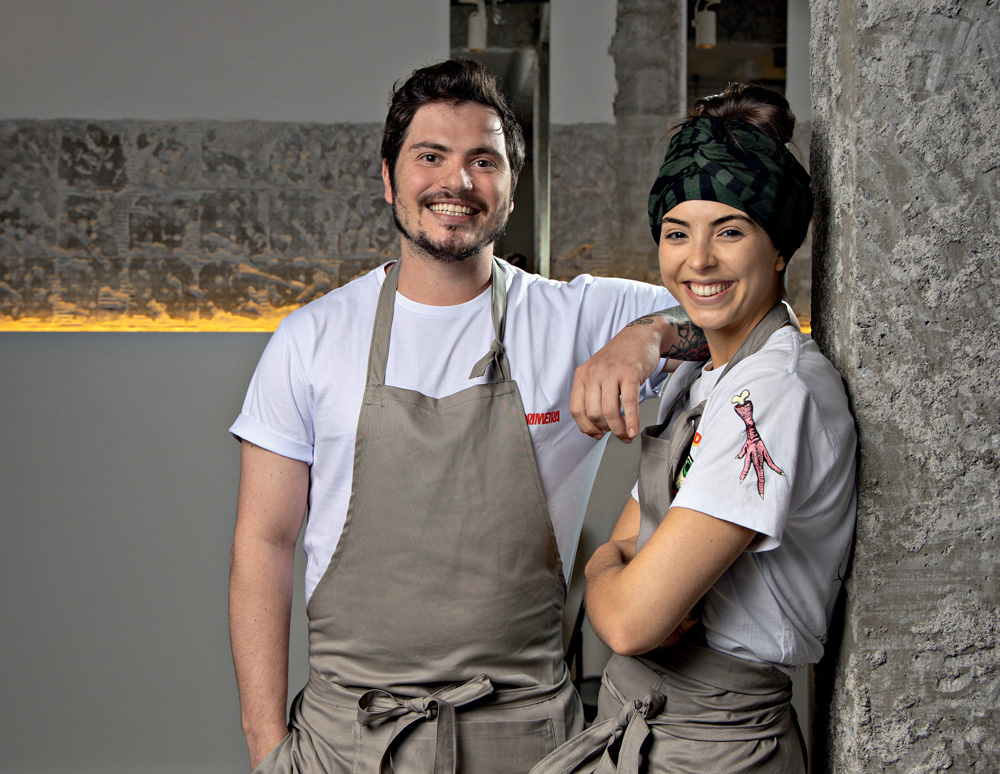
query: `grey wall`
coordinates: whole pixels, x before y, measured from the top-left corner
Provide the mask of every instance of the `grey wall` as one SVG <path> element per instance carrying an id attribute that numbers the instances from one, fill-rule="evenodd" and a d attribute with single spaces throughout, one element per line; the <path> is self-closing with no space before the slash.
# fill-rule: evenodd
<path id="1" fill-rule="evenodd" d="M 1000 13 L 990 0 L 939 2 L 932 0 L 812 0 L 813 172 L 819 196 L 815 229 L 814 334 L 845 375 L 860 430 L 859 520 L 842 633 L 831 642 L 840 659 L 827 661 L 818 675 L 818 737 L 826 739 L 819 772 L 995 772 L 1000 770 L 1000 582 L 998 578 L 1000 522 L 1000 384 L 996 376 L 1000 331 L 1000 181 L 996 157 L 1000 134 L 996 118 L 1000 83 Z"/>
<path id="2" fill-rule="evenodd" d="M 0 769 L 11 774 L 54 772 L 150 772 L 239 771 L 245 760 L 226 624 L 228 550 L 234 522 L 239 449 L 225 430 L 241 403 L 243 391 L 266 339 L 266 334 L 0 333 L 0 605 L 3 700 L 0 704 Z"/>
<path id="3" fill-rule="evenodd" d="M 0 50 L 5 76 L 0 82 L 0 118 L 161 119 L 192 119 L 203 118 L 305 122 L 363 122 L 383 120 L 387 88 L 401 74 L 425 62 L 448 55 L 448 1 L 407 3 L 396 0 L 367 0 L 363 3 L 296 0 L 292 2 L 217 0 L 208 4 L 197 0 L 89 0 L 85 4 L 68 0 L 0 0 Z"/>

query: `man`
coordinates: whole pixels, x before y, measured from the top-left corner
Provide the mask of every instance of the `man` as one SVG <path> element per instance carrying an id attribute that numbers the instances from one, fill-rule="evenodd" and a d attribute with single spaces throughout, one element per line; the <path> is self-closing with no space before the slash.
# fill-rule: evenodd
<path id="1" fill-rule="evenodd" d="M 580 726 L 580 710 L 561 655 L 561 606 L 585 507 L 602 449 L 566 416 L 575 370 L 632 318 L 675 304 L 663 289 L 640 283 L 584 277 L 566 285 L 527 274 L 493 259 L 493 244 L 507 220 L 525 149 L 520 129 L 490 74 L 472 62 L 450 61 L 416 71 L 393 95 L 382 142 L 384 192 L 401 235 L 400 257 L 288 316 L 268 343 L 232 433 L 242 440 L 240 495 L 231 563 L 230 626 L 243 723 L 254 771 L 525 771 Z M 632 326 L 615 340 L 616 359 L 635 363 L 627 384 L 601 362 L 580 370 L 573 411 L 591 416 L 591 435 L 610 427 L 625 438 L 635 435 L 638 385 L 662 351 L 680 352 L 678 329 L 652 317 L 650 325 Z M 308 509 L 306 533 L 310 679 L 286 720 L 287 659 L 294 547 Z"/>

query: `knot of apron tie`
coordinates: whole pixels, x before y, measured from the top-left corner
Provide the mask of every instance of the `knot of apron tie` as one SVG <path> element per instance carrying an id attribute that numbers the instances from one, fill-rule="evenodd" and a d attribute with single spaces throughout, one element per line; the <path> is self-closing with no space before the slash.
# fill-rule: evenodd
<path id="1" fill-rule="evenodd" d="M 455 774 L 457 767 L 456 709 L 493 693 L 493 685 L 485 674 L 481 674 L 464 683 L 449 686 L 429 696 L 401 699 L 384 690 L 376 689 L 364 693 L 358 700 L 358 721 L 365 726 L 374 726 L 385 722 L 394 721 L 396 725 L 382 757 L 379 770 L 381 774 L 392 774 L 392 754 L 398 747 L 411 727 L 423 720 L 436 723 L 435 761 L 432 774 Z"/>
<path id="2" fill-rule="evenodd" d="M 650 691 L 642 700 L 625 701 L 616 717 L 595 724 L 559 748 L 538 766 L 547 774 L 578 774 L 583 771 L 595 774 L 638 774 L 642 746 L 650 733 L 649 720 L 655 717 L 665 705 L 665 697 L 657 691 Z M 613 756 L 613 750 L 618 745 L 618 756 Z M 597 756 L 601 756 L 600 761 L 596 763 Z"/>
<path id="3" fill-rule="evenodd" d="M 488 351 L 474 366 L 470 374 L 470 379 L 482 377 L 488 365 L 493 364 L 495 378 L 499 381 L 506 374 L 503 374 L 504 353 L 504 347 L 500 340 L 495 338 L 492 343 Z"/>

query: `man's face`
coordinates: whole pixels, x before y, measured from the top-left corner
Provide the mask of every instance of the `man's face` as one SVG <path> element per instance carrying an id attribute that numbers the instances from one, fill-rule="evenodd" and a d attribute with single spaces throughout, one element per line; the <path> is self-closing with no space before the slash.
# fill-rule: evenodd
<path id="1" fill-rule="evenodd" d="M 511 175 L 501 123 L 493 109 L 477 103 L 467 102 L 456 105 L 445 103 L 429 103 L 416 110 L 405 137 L 395 167 L 395 180 L 391 182 L 387 163 L 383 159 L 383 176 L 386 200 L 392 205 L 394 220 L 404 239 L 404 249 L 415 249 L 441 261 L 461 261 L 481 253 L 492 255 L 492 244 L 503 231 L 513 207 Z"/>

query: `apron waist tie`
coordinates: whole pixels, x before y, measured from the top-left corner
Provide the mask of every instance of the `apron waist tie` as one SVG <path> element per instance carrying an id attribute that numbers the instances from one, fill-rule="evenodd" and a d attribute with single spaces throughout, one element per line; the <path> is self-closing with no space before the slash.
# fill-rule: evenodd
<path id="1" fill-rule="evenodd" d="M 665 702 L 663 695 L 651 690 L 643 699 L 625 702 L 616 716 L 593 725 L 548 756 L 533 772 L 539 771 L 545 774 L 570 774 L 581 771 L 592 771 L 596 774 L 638 774 L 641 757 L 640 751 L 650 732 L 649 721 L 659 713 Z M 601 759 L 595 768 L 584 767 L 599 755 Z M 612 755 L 613 749 L 620 742 L 616 765 Z"/>
<path id="2" fill-rule="evenodd" d="M 447 687 L 429 696 L 412 698 L 398 698 L 385 690 L 377 689 L 367 691 L 358 700 L 358 721 L 365 726 L 373 726 L 387 722 L 395 722 L 395 727 L 380 762 L 380 774 L 392 774 L 391 755 L 404 739 L 407 732 L 416 724 L 423 721 L 429 721 L 436 724 L 435 764 L 432 770 L 433 774 L 456 774 L 457 756 L 456 710 L 493 693 L 493 685 L 485 674 L 481 674 L 464 683 Z"/>
<path id="3" fill-rule="evenodd" d="M 792 729 L 792 716 L 789 704 L 767 708 L 735 718 L 717 716 L 700 722 L 684 714 L 671 713 L 667 698 L 655 688 L 649 690 L 642 699 L 629 700 L 607 675 L 602 687 L 621 707 L 616 717 L 596 723 L 552 753 L 534 768 L 530 774 L 578 774 L 585 771 L 594 774 L 637 774 L 642 760 L 641 747 L 653 729 L 679 739 L 709 742 L 724 742 L 758 740 L 779 736 Z M 637 688 L 642 685 L 661 687 L 664 678 L 638 659 L 621 659 L 628 672 L 620 676 L 628 682 L 628 692 L 638 696 Z"/>

